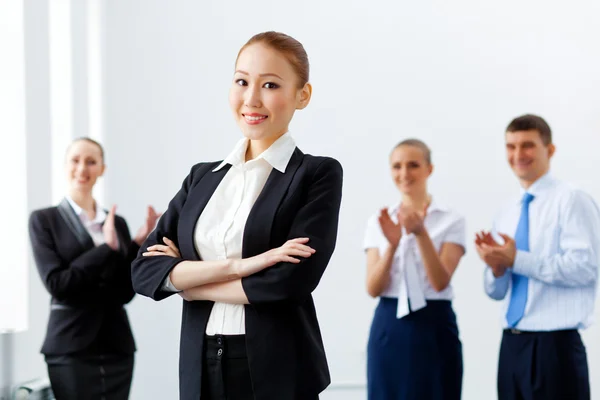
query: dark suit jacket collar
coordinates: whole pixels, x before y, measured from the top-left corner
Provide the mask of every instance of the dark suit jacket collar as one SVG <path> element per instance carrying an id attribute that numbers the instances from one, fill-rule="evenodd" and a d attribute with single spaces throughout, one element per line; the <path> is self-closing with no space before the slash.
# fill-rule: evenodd
<path id="1" fill-rule="evenodd" d="M 283 174 L 274 168 L 271 172 L 260 194 L 250 212 L 245 227 L 243 242 L 242 257 L 246 258 L 268 250 L 269 246 L 271 226 L 279 205 L 287 191 L 298 168 L 302 162 L 304 154 L 296 147 Z M 178 233 L 181 254 L 193 255 L 194 260 L 199 260 L 200 256 L 197 251 L 194 240 L 194 233 L 196 224 L 201 214 L 220 183 L 231 167 L 229 163 L 215 171 L 205 174 L 195 185 L 188 194 L 185 205 L 181 212 Z"/>
<path id="2" fill-rule="evenodd" d="M 57 209 L 64 222 L 76 238 L 83 249 L 86 250 L 93 248 L 95 245 L 89 233 L 83 224 L 79 216 L 65 197 L 57 207 Z M 126 242 L 123 234 L 119 228 L 115 226 L 119 242 L 119 251 L 124 254 L 126 253 L 130 244 Z"/>
<path id="3" fill-rule="evenodd" d="M 252 208 L 247 219 L 243 236 L 242 258 L 250 257 L 261 253 L 270 249 L 271 229 L 275 215 L 284 197 L 287 192 L 298 169 L 302 162 L 304 154 L 297 147 L 289 160 L 285 173 L 273 169 L 268 178 L 263 189 Z"/>
<path id="4" fill-rule="evenodd" d="M 64 198 L 57 207 L 59 213 L 65 223 L 77 239 L 77 240 L 84 249 L 94 248 L 94 242 L 81 221 L 79 217 L 66 198 Z"/>

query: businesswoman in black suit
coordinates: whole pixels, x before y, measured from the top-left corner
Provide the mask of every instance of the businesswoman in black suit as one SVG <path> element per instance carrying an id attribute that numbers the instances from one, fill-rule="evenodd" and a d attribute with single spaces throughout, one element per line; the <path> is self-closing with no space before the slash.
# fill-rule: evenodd
<path id="1" fill-rule="evenodd" d="M 123 306 L 133 298 L 134 292 L 131 283 L 131 264 L 141 244 L 155 225 L 158 216 L 150 206 L 145 222 L 132 242 L 125 220 L 115 214 L 116 206 L 107 212 L 98 206 L 92 195 L 93 186 L 105 170 L 103 149 L 96 141 L 86 138 L 74 140 L 67 150 L 65 166 L 69 185 L 68 193 L 58 206 L 34 211 L 30 217 L 29 230 L 33 253 L 40 276 L 51 297 L 51 309 L 45 340 L 41 350 L 45 357 L 52 388 L 57 400 L 123 400 L 128 399 L 133 370 L 135 346 L 126 311 Z"/>
<path id="2" fill-rule="evenodd" d="M 255 35 L 239 52 L 230 92 L 230 106 L 244 137 L 223 161 L 201 163 L 194 166 L 132 265 L 133 287 L 139 293 L 160 301 L 177 291 L 184 298 L 180 350 L 180 398 L 186 400 L 245 400 L 316 400 L 319 393 L 331 382 L 311 292 L 317 286 L 334 250 L 336 239 L 342 187 L 342 167 L 335 159 L 304 154 L 296 146 L 287 128 L 295 111 L 308 105 L 312 90 L 308 80 L 308 59 L 301 43 L 288 36 L 274 31 Z"/>

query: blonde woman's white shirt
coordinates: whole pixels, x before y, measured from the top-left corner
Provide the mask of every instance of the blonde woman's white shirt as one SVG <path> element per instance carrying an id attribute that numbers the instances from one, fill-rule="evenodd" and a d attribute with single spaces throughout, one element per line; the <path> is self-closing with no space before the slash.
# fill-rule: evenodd
<path id="1" fill-rule="evenodd" d="M 380 296 L 399 299 L 397 318 L 408 314 L 409 310 L 406 299 L 410 299 L 410 310 L 415 311 L 425 306 L 424 300 L 452 300 L 454 296 L 452 286 L 448 285 L 444 290 L 438 292 L 431 286 L 427 277 L 416 238 L 414 234 L 407 234 L 403 229 L 403 235 L 395 253 L 390 272 L 390 283 Z M 455 243 L 466 249 L 466 222 L 464 217 L 432 200 L 425 217 L 424 224 L 436 249 L 439 253 L 444 243 Z M 381 257 L 388 247 L 389 244 L 382 231 L 378 221 L 379 211 L 368 220 L 364 241 L 364 249 L 377 248 Z M 387 209 L 392 221 L 397 222 L 397 214 L 401 203 Z"/>

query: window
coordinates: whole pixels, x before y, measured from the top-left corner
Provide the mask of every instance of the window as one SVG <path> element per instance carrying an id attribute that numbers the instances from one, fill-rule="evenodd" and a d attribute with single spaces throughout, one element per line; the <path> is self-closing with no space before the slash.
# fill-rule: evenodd
<path id="1" fill-rule="evenodd" d="M 0 333 L 27 330 L 28 290 L 28 271 L 29 255 L 27 223 L 26 137 L 25 132 L 25 93 L 24 26 L 23 1 L 10 1 L 3 3 L 0 19 L 0 48 L 2 52 L 2 61 L 0 65 L 0 139 L 0 219 L 0 243 L 2 243 L 2 262 L 0 262 Z"/>

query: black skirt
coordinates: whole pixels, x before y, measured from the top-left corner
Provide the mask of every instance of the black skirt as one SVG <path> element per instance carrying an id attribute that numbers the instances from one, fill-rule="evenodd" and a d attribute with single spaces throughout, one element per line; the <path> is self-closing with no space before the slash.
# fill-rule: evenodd
<path id="1" fill-rule="evenodd" d="M 57 400 L 127 400 L 129 396 L 134 366 L 134 355 L 47 355 L 46 360 L 49 377 L 54 395 Z"/>

